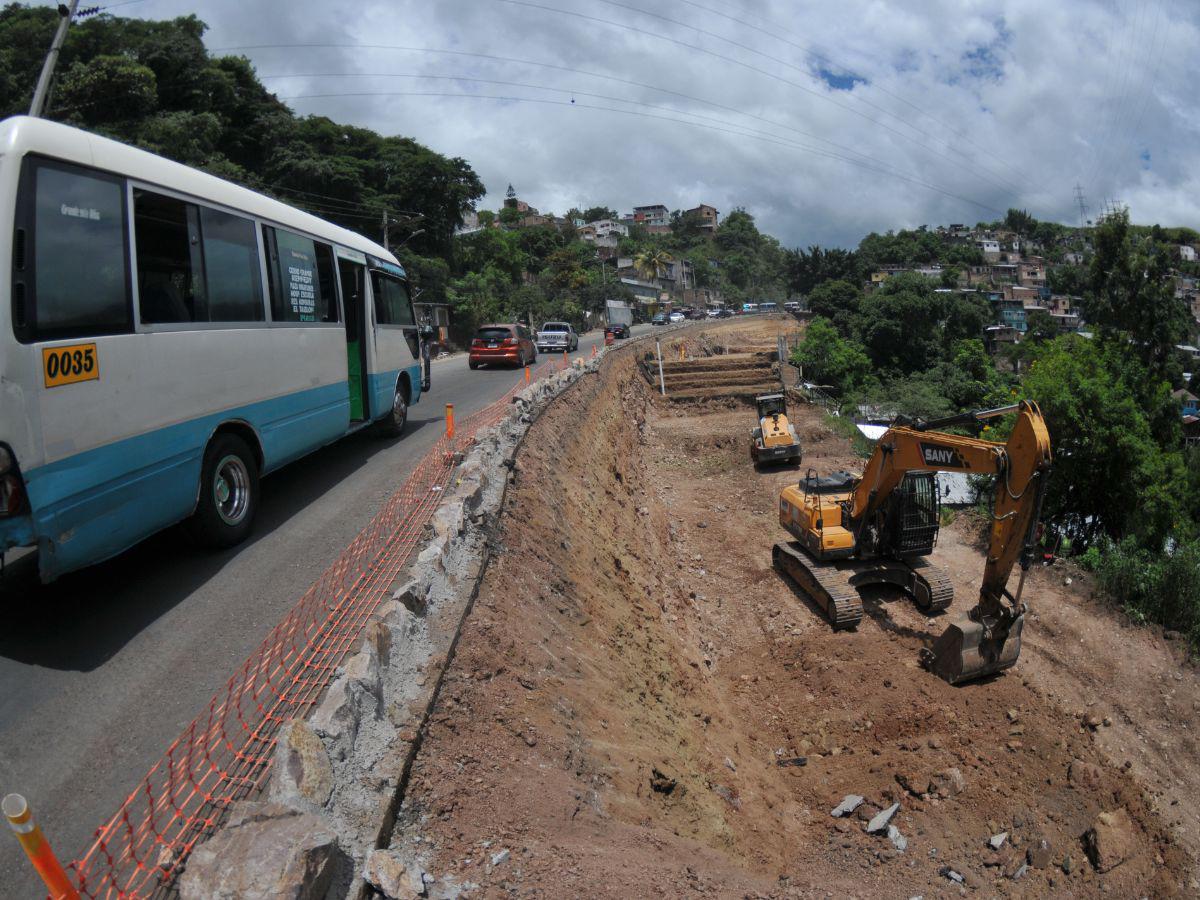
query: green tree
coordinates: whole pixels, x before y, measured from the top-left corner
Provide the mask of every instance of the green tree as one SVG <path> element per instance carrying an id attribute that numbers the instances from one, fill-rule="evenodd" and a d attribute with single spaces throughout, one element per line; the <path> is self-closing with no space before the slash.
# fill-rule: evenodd
<path id="1" fill-rule="evenodd" d="M 856 318 L 856 330 L 872 361 L 882 375 L 906 375 L 930 370 L 938 362 L 944 345 L 942 327 L 947 308 L 946 295 L 935 293 L 931 280 L 915 275 L 904 273 L 887 279 L 878 289 L 862 298 Z"/>
<path id="2" fill-rule="evenodd" d="M 662 249 L 646 248 L 635 258 L 634 263 L 639 273 L 647 280 L 654 280 L 662 277 L 673 260 L 670 254 Z"/>
<path id="3" fill-rule="evenodd" d="M 1029 313 L 1027 320 L 1027 328 L 1022 342 L 1035 348 L 1054 339 L 1059 335 L 1060 331 L 1052 316 L 1047 310 L 1037 309 Z"/>
<path id="4" fill-rule="evenodd" d="M 1089 273 L 1089 290 L 1084 304 L 1087 321 L 1099 329 L 1101 337 L 1107 340 L 1130 340 L 1152 379 L 1169 377 L 1174 346 L 1186 339 L 1190 316 L 1184 299 L 1175 297 L 1170 268 L 1170 255 L 1165 247 L 1152 241 L 1136 241 L 1131 233 L 1128 210 L 1107 217 L 1094 231 L 1095 252 Z"/>
<path id="5" fill-rule="evenodd" d="M 808 307 L 814 315 L 824 317 L 832 321 L 843 334 L 850 334 L 852 321 L 859 309 L 861 292 L 855 285 L 843 280 L 831 280 L 820 283 L 808 293 Z"/>
<path id="6" fill-rule="evenodd" d="M 1010 208 L 1007 212 L 1004 222 L 1005 227 L 1021 236 L 1026 237 L 1033 235 L 1038 224 L 1036 219 L 1025 210 Z"/>
<path id="7" fill-rule="evenodd" d="M 76 62 L 62 75 L 57 94 L 59 109 L 72 121 L 82 125 L 99 126 L 137 120 L 151 113 L 157 107 L 156 78 L 152 69 L 122 56 L 99 56 L 86 63 Z"/>
<path id="8" fill-rule="evenodd" d="M 1038 402 L 1047 422 L 1054 453 L 1054 468 L 1043 514 L 1048 521 L 1068 526 L 1088 543 L 1102 533 L 1117 540 L 1126 535 L 1135 536 L 1140 545 L 1161 550 L 1163 539 L 1183 517 L 1183 464 L 1179 451 L 1165 451 L 1156 443 L 1147 415 L 1128 380 L 1147 373 L 1135 363 L 1131 371 L 1127 354 L 1117 345 L 1105 345 L 1074 335 L 1064 335 L 1048 343 L 1032 362 L 1022 384 L 1023 395 Z"/>
<path id="9" fill-rule="evenodd" d="M 853 341 L 842 338 L 831 322 L 818 316 L 809 325 L 805 332 L 804 340 L 793 352 L 791 362 L 800 368 L 805 380 L 830 386 L 845 394 L 861 388 L 869 378 L 871 367 L 870 361 L 860 345 Z"/>
<path id="10" fill-rule="evenodd" d="M 590 223 L 606 219 L 615 220 L 619 218 L 618 213 L 613 209 L 603 206 L 594 206 L 585 210 L 581 215 L 585 223 Z"/>
<path id="11" fill-rule="evenodd" d="M 698 211 L 693 210 L 683 211 L 676 210 L 671 213 L 670 220 L 673 245 L 681 249 L 687 249 L 708 240 L 708 232 L 704 229 L 705 221 Z"/>
<path id="12" fill-rule="evenodd" d="M 1074 296 L 1081 296 L 1087 288 L 1088 275 L 1087 270 L 1080 266 L 1064 264 L 1050 267 L 1047 272 L 1047 285 L 1053 293 Z"/>
<path id="13" fill-rule="evenodd" d="M 837 248 L 827 250 L 815 245 L 806 250 L 800 249 L 790 250 L 785 252 L 785 261 L 789 289 L 796 294 L 807 295 L 818 286 L 827 281 L 857 281 L 858 257 L 856 253 Z"/>

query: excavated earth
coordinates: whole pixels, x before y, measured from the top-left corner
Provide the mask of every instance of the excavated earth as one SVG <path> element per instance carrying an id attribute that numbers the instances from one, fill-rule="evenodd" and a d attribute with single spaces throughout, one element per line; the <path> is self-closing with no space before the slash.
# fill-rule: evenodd
<path id="1" fill-rule="evenodd" d="M 770 567 L 777 491 L 797 470 L 755 471 L 746 452 L 752 417 L 743 403 L 674 404 L 656 395 L 626 352 L 571 389 L 532 427 L 515 467 L 491 560 L 409 779 L 392 845 L 429 872 L 431 896 L 817 896 L 1197 896 L 1200 688 L 1178 640 L 1128 624 L 1092 597 L 1088 579 L 1061 564 L 1033 570 L 1025 589 L 1032 606 L 1021 661 L 1013 671 L 982 683 L 951 688 L 917 667 L 917 651 L 972 604 L 983 564 L 978 525 L 962 514 L 943 532 L 932 560 L 950 569 L 957 597 L 949 612 L 927 621 L 903 597 L 882 590 L 867 597 L 867 616 L 855 632 L 837 632 Z M 794 409 L 808 465 L 822 473 L 862 465 L 814 407 Z M 894 802 L 900 843 L 865 833 L 863 819 Z M 1086 834 L 1106 813 L 1099 867 L 1089 858 Z M 843 820 L 829 814 L 848 793 L 866 797 L 863 807 Z M 988 839 L 1009 833 L 998 851 Z"/>

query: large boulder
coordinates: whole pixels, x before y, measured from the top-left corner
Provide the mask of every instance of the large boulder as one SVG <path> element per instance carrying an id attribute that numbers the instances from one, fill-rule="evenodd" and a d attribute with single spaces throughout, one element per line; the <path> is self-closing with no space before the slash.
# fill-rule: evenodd
<path id="1" fill-rule="evenodd" d="M 333 772 L 331 763 L 322 741 L 305 721 L 293 719 L 285 724 L 277 741 L 269 799 L 287 804 L 293 803 L 298 799 L 322 807 L 328 800 L 333 788 Z"/>
<path id="2" fill-rule="evenodd" d="M 1134 855 L 1137 848 L 1134 826 L 1126 810 L 1122 808 L 1112 812 L 1101 812 L 1086 836 L 1088 854 L 1097 871 L 1106 873 Z"/>
<path id="3" fill-rule="evenodd" d="M 414 900 L 427 894 L 422 870 L 404 859 L 395 851 L 387 849 L 375 849 L 370 852 L 364 866 L 364 880 L 372 886 L 388 900 Z"/>
<path id="4" fill-rule="evenodd" d="M 215 836 L 195 849 L 179 882 L 180 896 L 186 900 L 320 900 L 328 890 L 334 871 L 338 848 L 336 836 L 323 818 L 274 803 L 244 802 L 235 805 L 227 823 Z"/>

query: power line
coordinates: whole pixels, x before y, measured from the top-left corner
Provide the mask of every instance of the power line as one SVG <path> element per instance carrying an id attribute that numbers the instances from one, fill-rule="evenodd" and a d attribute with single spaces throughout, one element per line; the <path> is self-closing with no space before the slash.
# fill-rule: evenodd
<path id="1" fill-rule="evenodd" d="M 1085 182 L 1089 187 L 1093 186 L 1106 167 L 1108 160 L 1108 146 L 1116 132 L 1124 112 L 1130 86 L 1129 78 L 1132 71 L 1135 54 L 1134 47 L 1137 41 L 1137 35 L 1141 28 L 1142 13 L 1145 9 L 1146 0 L 1139 0 L 1138 7 L 1131 28 L 1127 29 L 1128 38 L 1118 66 L 1122 71 L 1117 81 L 1119 94 L 1110 110 L 1107 123 L 1090 162 Z"/>
<path id="2" fill-rule="evenodd" d="M 797 34 L 779 23 L 760 16 L 755 17 L 771 27 L 765 28 L 692 0 L 678 0 L 680 2 L 762 33 L 829 65 L 850 72 L 854 72 L 854 67 L 834 59 L 808 46 L 785 39 L 781 34 Z M 960 130 L 904 96 L 888 90 L 878 78 L 868 82 L 874 89 L 921 114 L 937 125 L 946 129 L 981 153 L 999 163 L 1020 179 L 1025 179 L 1025 175 L 1010 164 L 1001 156 L 990 151 L 984 146 L 973 141 L 967 132 Z"/>
<path id="3" fill-rule="evenodd" d="M 339 99 L 353 97 L 422 97 L 489 100 L 505 102 L 543 104 L 601 111 L 661 120 L 753 139 L 795 149 L 800 149 L 813 154 L 843 161 L 897 178 L 994 213 L 1002 212 L 996 208 L 921 180 L 881 169 L 877 166 L 817 148 L 811 148 L 793 141 L 779 138 L 761 137 L 732 129 L 708 125 L 690 120 L 631 110 L 545 98 L 533 98 L 512 96 L 426 91 L 390 92 L 342 92 L 302 95 L 280 99 L 286 102 L 316 99 Z"/>
<path id="4" fill-rule="evenodd" d="M 605 80 L 666 94 L 768 124 L 870 160 L 884 166 L 889 165 L 870 155 L 779 121 L 689 94 L 646 83 L 551 63 L 457 50 L 386 45 L 333 44 L 276 44 L 272 45 L 253 45 L 214 49 L 214 52 L 226 52 L 269 49 L 323 48 L 332 49 L 378 49 L 462 56 L 544 68 Z M 390 77 L 388 72 L 381 75 L 361 75 L 357 73 L 321 73 L 323 74 L 259 75 L 262 80 L 293 77 Z M 557 90 L 539 86 L 532 86 L 546 90 Z M 497 81 L 496 84 L 519 84 Z M 619 102 L 638 102 L 623 99 Z M 401 73 L 395 77 L 409 77 Z M 460 80 L 469 80 L 465 75 Z M 423 77 L 441 77 L 432 75 Z"/>
<path id="5" fill-rule="evenodd" d="M 686 49 L 713 57 L 788 85 L 818 98 L 865 120 L 905 140 L 915 144 L 931 154 L 938 156 L 978 177 L 982 174 L 998 186 L 1019 197 L 1020 189 L 997 178 L 984 170 L 973 167 L 922 143 L 918 140 L 862 112 L 799 83 L 764 69 L 698 45 L 623 23 L 611 21 L 577 12 L 523 0 L 493 0 L 495 2 L 578 18 L 582 20 L 628 31 L 677 45 Z"/>
<path id="6" fill-rule="evenodd" d="M 723 35 L 675 19 L 615 0 L 597 0 L 607 5 L 641 14 L 688 29 L 747 51 L 763 58 L 811 77 L 811 72 L 788 61 L 768 54 L 753 47 L 733 40 Z M 719 11 L 688 0 L 682 0 L 690 5 L 767 35 L 787 45 L 823 60 L 832 66 L 850 71 L 850 68 L 767 30 Z M 854 99 L 884 115 L 889 116 L 923 137 L 928 138 L 932 136 L 904 119 L 900 115 L 857 94 L 850 94 Z M 876 84 L 879 91 L 903 103 L 945 127 L 949 128 L 915 104 L 891 93 Z M 1008 166 L 1019 178 L 1024 176 Z M 974 144 L 964 135 L 959 134 L 970 143 Z"/>
<path id="7" fill-rule="evenodd" d="M 260 80 L 271 80 L 281 78 L 405 78 L 467 82 L 538 90 L 628 104 L 644 108 L 690 116 L 696 119 L 732 128 L 745 128 L 723 119 L 707 116 L 673 107 L 647 103 L 631 99 L 565 88 L 556 88 L 534 83 L 479 78 L 471 75 L 415 73 L 303 73 L 272 75 L 260 75 Z M 901 170 L 887 163 L 848 147 L 779 123 L 775 123 L 757 116 L 749 116 L 836 148 L 895 174 L 908 174 L 912 177 L 920 177 Z M 775 138 L 780 136 L 754 129 L 745 129 L 747 133 Z M 730 107 L 730 112 L 738 112 Z"/>
<path id="8" fill-rule="evenodd" d="M 1153 94 L 1158 75 L 1163 59 L 1163 53 L 1170 35 L 1170 28 L 1164 31 L 1162 40 L 1154 54 L 1155 63 L 1144 92 L 1139 112 L 1127 139 L 1122 146 L 1123 150 L 1127 152 L 1130 147 L 1134 145 L 1139 134 L 1141 127 L 1150 99 Z M 1159 10 L 1160 16 L 1156 20 L 1155 31 L 1152 40 L 1152 45 L 1157 36 L 1159 20 L 1161 16 L 1161 4 Z M 1169 15 L 1167 19 L 1172 20 L 1177 18 L 1173 15 Z M 1174 4 L 1171 11 L 1174 12 Z"/>
<path id="9" fill-rule="evenodd" d="M 884 170 L 920 180 L 918 176 L 909 176 L 887 163 L 838 143 L 801 130 L 782 122 L 689 94 L 643 82 L 553 63 L 454 49 L 367 44 L 314 43 L 290 44 L 260 44 L 213 48 L 213 53 L 224 53 L 269 50 L 326 49 L 351 50 L 382 50 L 456 56 L 549 69 L 650 90 L 741 116 L 788 131 L 833 147 L 873 163 L 878 171 Z M 260 75 L 263 80 L 290 77 L 358 77 L 361 73 L 311 73 L 291 75 Z M 640 102 L 619 98 L 619 102 L 635 104 Z M 695 116 L 699 114 L 680 110 L 678 114 Z M 461 76 L 454 80 L 485 80 Z M 560 90 L 536 85 L 537 90 Z M 361 77 L 381 77 L 362 73 Z M 582 97 L 585 92 L 576 92 Z"/>

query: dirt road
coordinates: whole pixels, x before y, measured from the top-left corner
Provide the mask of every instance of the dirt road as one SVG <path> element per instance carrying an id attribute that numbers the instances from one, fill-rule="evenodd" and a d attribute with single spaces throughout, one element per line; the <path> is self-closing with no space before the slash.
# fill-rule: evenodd
<path id="1" fill-rule="evenodd" d="M 984 561 L 965 517 L 944 530 L 933 560 L 951 568 L 957 599 L 947 614 L 928 621 L 900 596 L 881 591 L 867 597 L 867 616 L 856 632 L 837 633 L 770 568 L 777 491 L 796 471 L 756 472 L 747 460 L 750 408 L 716 401 L 678 406 L 653 394 L 628 358 L 617 358 L 599 375 L 578 384 L 535 425 L 519 458 L 493 558 L 411 775 L 393 846 L 415 856 L 434 879 L 434 897 L 471 885 L 487 896 L 948 896 L 977 891 L 986 896 L 1195 896 L 1200 759 L 1194 739 L 1200 716 L 1196 673 L 1178 659 L 1182 648 L 1146 629 L 1132 629 L 1089 597 L 1087 580 L 1059 566 L 1035 571 L 1025 593 L 1034 603 L 1021 663 L 1007 676 L 953 689 L 917 668 L 917 650 L 972 604 Z M 862 465 L 814 408 L 797 413 L 806 461 L 821 473 Z M 895 802 L 897 839 L 865 834 L 864 819 Z M 835 820 L 830 811 L 849 793 L 867 798 L 855 815 Z M 1089 859 L 1086 836 L 1103 812 L 1098 864 Z M 987 842 L 1006 831 L 999 850 Z"/>

